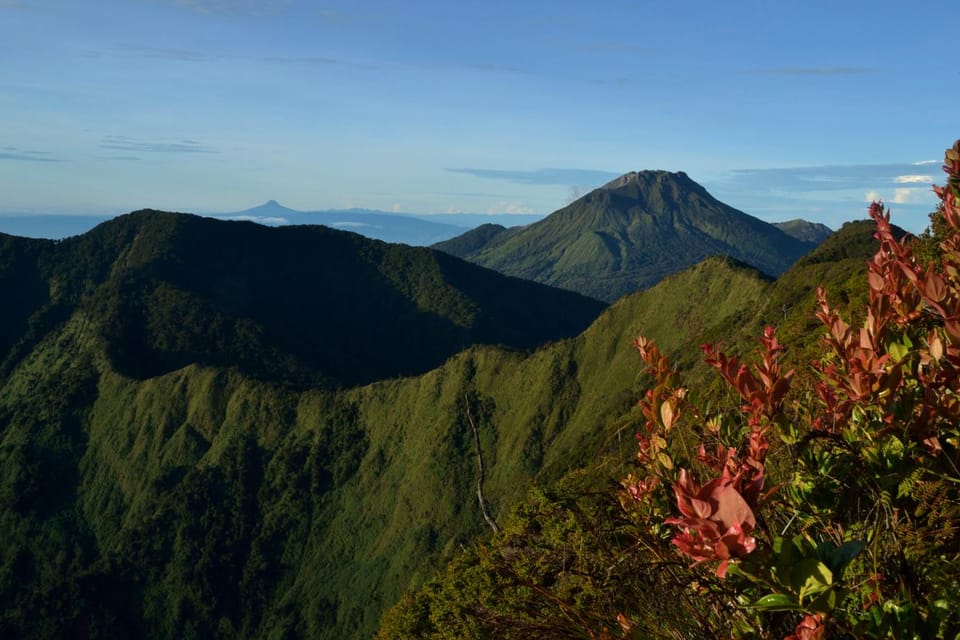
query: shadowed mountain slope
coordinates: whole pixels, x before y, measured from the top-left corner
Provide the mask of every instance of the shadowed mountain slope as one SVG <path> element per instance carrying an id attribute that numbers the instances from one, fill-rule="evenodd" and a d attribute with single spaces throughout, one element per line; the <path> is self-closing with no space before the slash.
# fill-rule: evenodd
<path id="1" fill-rule="evenodd" d="M 433 250 L 388 244 L 320 226 L 270 228 L 243 222 L 225 222 L 183 214 L 142 211 L 104 223 L 86 234 L 60 242 L 26 240 L 5 236 L 0 241 L 0 294 L 16 302 L 0 322 L 0 356 L 8 369 L 44 332 L 82 307 L 106 341 L 107 352 L 118 371 L 144 379 L 194 363 L 238 367 L 249 375 L 274 380 L 350 385 L 426 371 L 473 343 L 492 343 L 525 349 L 580 332 L 604 308 L 600 302 L 485 270 Z"/>
<path id="2" fill-rule="evenodd" d="M 744 262 L 776 277 L 812 248 L 815 243 L 798 240 L 769 224 L 715 200 L 706 190 L 682 172 L 644 171 L 628 173 L 579 199 L 542 220 L 519 229 L 475 231 L 433 246 L 481 265 L 508 274 L 579 292 L 607 302 L 654 284 L 667 275 L 684 269 L 711 255 L 725 255 Z"/>

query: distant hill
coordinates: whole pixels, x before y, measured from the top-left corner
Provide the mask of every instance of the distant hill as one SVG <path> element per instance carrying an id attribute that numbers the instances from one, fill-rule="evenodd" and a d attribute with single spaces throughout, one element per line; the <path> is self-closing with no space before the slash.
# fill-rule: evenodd
<path id="1" fill-rule="evenodd" d="M 414 246 L 424 246 L 453 237 L 469 229 L 469 225 L 430 220 L 406 214 L 360 209 L 311 211 L 300 211 L 288 208 L 271 199 L 262 205 L 233 213 L 214 214 L 213 217 L 231 220 L 246 220 L 274 226 L 297 225 L 321 225 L 357 233 L 375 239 Z"/>
<path id="2" fill-rule="evenodd" d="M 822 242 L 833 233 L 833 230 L 827 226 L 820 223 L 815 223 L 800 219 L 794 219 L 788 221 L 772 223 L 773 225 L 789 235 L 802 241 L 818 244 Z"/>
<path id="3" fill-rule="evenodd" d="M 414 246 L 427 246 L 457 236 L 478 225 L 487 224 L 523 225 L 539 220 L 544 216 L 517 214 L 476 214 L 466 213 L 421 215 L 361 209 L 298 211 L 271 200 L 261 205 L 239 211 L 203 214 L 218 219 L 248 221 L 270 226 L 317 224 L 357 233 L 375 239 Z M 0 233 L 40 239 L 60 239 L 85 233 L 101 223 L 116 216 L 87 214 L 65 215 L 43 214 L 0 214 Z"/>
<path id="4" fill-rule="evenodd" d="M 226 222 L 184 214 L 142 211 L 107 221 L 86 234 L 57 243 L 0 236 L 0 297 L 12 301 L 0 321 L 0 350 L 7 368 L 26 353 L 43 333 L 78 310 L 86 314 L 106 342 L 108 355 L 117 369 L 136 378 L 152 377 L 193 363 L 237 367 L 253 377 L 346 386 L 425 371 L 472 344 L 487 343 L 526 349 L 580 332 L 604 308 L 602 304 L 581 296 L 488 271 L 434 250 L 388 244 L 321 226 L 266 227 L 246 222 Z"/>
<path id="5" fill-rule="evenodd" d="M 575 291 L 607 302 L 649 286 L 712 255 L 725 255 L 753 266 L 776 277 L 817 244 L 797 239 L 773 226 L 716 200 L 701 186 L 681 172 L 643 171 L 627 174 L 595 190 L 540 221 L 522 228 L 478 231 L 434 245 L 439 249 L 504 273 Z"/>
<path id="6" fill-rule="evenodd" d="M 306 224 L 317 224 L 357 233 L 375 239 L 414 246 L 427 246 L 458 236 L 479 225 L 506 224 L 512 226 L 528 224 L 544 216 L 516 214 L 474 214 L 466 213 L 421 215 L 364 209 L 338 209 L 314 211 L 299 211 L 284 206 L 272 199 L 262 205 L 233 213 L 211 214 L 220 219 L 246 220 L 274 226 Z"/>
<path id="7" fill-rule="evenodd" d="M 519 230 L 517 227 L 511 234 L 508 228 L 497 224 L 483 224 L 454 238 L 435 244 L 434 248 L 459 257 L 464 258 L 501 243 Z"/>

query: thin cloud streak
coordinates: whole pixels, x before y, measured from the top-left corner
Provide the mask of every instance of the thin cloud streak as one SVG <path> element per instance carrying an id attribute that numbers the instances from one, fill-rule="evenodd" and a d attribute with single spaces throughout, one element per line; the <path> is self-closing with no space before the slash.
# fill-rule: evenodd
<path id="1" fill-rule="evenodd" d="M 268 216 L 242 215 L 217 215 L 212 217 L 220 220 L 233 221 L 240 221 L 251 222 L 271 226 L 280 226 L 290 224 L 290 220 L 284 217 Z"/>
<path id="2" fill-rule="evenodd" d="M 861 75 L 875 72 L 873 68 L 859 67 L 831 66 L 825 66 L 821 67 L 777 67 L 773 68 L 757 69 L 755 73 L 801 76 L 838 76 Z"/>
<path id="3" fill-rule="evenodd" d="M 219 153 L 219 150 L 214 147 L 200 144 L 193 140 L 182 140 L 174 142 L 167 142 L 149 141 L 127 136 L 112 135 L 104 137 L 99 145 L 100 148 L 106 149 L 137 152 L 164 153 L 185 153 L 194 154 L 198 153 L 211 154 Z"/>
<path id="4" fill-rule="evenodd" d="M 128 57 L 174 60 L 178 61 L 193 62 L 202 62 L 211 60 L 215 58 L 207 54 L 191 50 L 156 48 L 136 46 L 123 46 L 109 49 L 105 51 L 111 54 Z"/>
<path id="5" fill-rule="evenodd" d="M 259 17 L 277 15 L 284 12 L 289 4 L 289 0 L 173 0 L 173 4 L 202 14 L 209 15 L 229 17 L 245 15 Z"/>
<path id="6" fill-rule="evenodd" d="M 491 63 L 470 63 L 463 65 L 463 68 L 476 71 L 486 71 L 512 73 L 527 73 L 526 71 L 518 67 L 506 65 L 502 65 Z"/>
<path id="7" fill-rule="evenodd" d="M 142 47 L 138 46 L 121 46 L 98 51 L 86 52 L 86 57 L 97 58 L 108 56 L 125 58 L 163 60 L 176 62 L 195 63 L 226 62 L 260 63 L 274 65 L 324 66 L 339 65 L 347 65 L 357 68 L 377 68 L 372 65 L 366 65 L 345 60 L 322 55 L 304 56 L 244 56 L 221 54 L 213 54 L 184 49 Z"/>
<path id="8" fill-rule="evenodd" d="M 936 180 L 930 176 L 919 176 L 913 173 L 916 169 L 916 165 L 912 163 L 896 164 L 856 165 L 833 165 L 755 169 L 739 169 L 730 171 L 724 183 L 728 185 L 768 191 L 779 190 L 808 192 L 813 191 L 830 191 L 856 189 L 861 189 L 866 185 L 875 188 L 880 185 L 888 185 L 906 182 L 903 178 L 910 178 L 909 182 L 918 182 L 912 178 L 930 178 L 931 183 Z"/>
<path id="9" fill-rule="evenodd" d="M 23 149 L 12 146 L 4 146 L 0 152 L 0 160 L 5 160 L 31 162 L 60 162 L 63 161 L 53 156 L 50 152 L 46 151 Z"/>
<path id="10" fill-rule="evenodd" d="M 348 64 L 339 59 L 320 56 L 290 57 L 273 56 L 255 59 L 261 62 L 270 64 L 289 65 L 324 66 L 329 65 Z"/>

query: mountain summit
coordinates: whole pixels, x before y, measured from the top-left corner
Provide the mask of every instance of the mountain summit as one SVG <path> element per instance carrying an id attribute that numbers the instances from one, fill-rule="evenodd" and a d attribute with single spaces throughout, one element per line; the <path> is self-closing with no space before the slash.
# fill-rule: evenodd
<path id="1" fill-rule="evenodd" d="M 669 274 L 683 270 L 712 255 L 727 255 L 776 277 L 817 244 L 792 237 L 776 227 L 720 202 L 683 172 L 639 171 L 626 173 L 532 225 L 495 232 L 477 230 L 434 246 L 439 249 L 501 272 L 572 290 L 601 300 L 612 301 L 628 293 L 651 286 Z"/>

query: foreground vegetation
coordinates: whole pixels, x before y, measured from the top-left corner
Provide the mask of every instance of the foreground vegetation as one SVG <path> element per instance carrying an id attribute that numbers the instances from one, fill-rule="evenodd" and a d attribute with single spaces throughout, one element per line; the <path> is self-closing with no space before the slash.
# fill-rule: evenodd
<path id="1" fill-rule="evenodd" d="M 902 243 L 879 203 L 870 208 L 879 245 L 865 278 L 866 309 L 859 331 L 843 319 L 823 287 L 816 289 L 816 320 L 827 336 L 816 346 L 807 345 L 790 355 L 772 328 L 763 329 L 753 362 L 744 362 L 712 344 L 703 346 L 707 364 L 719 372 L 720 388 L 695 375 L 688 387 L 665 355 L 646 337 L 634 341 L 650 378 L 635 413 L 638 449 L 632 470 L 625 474 L 614 460 L 568 475 L 563 482 L 535 492 L 519 505 L 490 543 L 472 548 L 386 614 L 380 638 L 677 638 L 718 637 L 811 639 L 818 638 L 954 638 L 960 631 L 958 584 L 960 573 L 960 451 L 960 141 L 946 155 L 947 186 L 937 191 L 943 201 L 925 238 Z M 845 245 L 829 246 L 798 269 L 811 268 Z M 804 332 L 789 322 L 792 337 Z M 616 490 L 608 482 L 623 473 Z"/>
<path id="2" fill-rule="evenodd" d="M 565 481 L 527 497 L 489 544 L 474 547 L 386 614 L 380 637 L 463 638 L 655 638 L 730 637 L 805 640 L 820 638 L 955 638 L 960 632 L 960 398 L 960 140 L 946 155 L 947 186 L 936 190 L 942 202 L 924 239 L 902 243 L 879 203 L 870 208 L 879 244 L 865 278 L 866 309 L 856 330 L 834 306 L 835 294 L 818 287 L 815 317 L 826 336 L 818 346 L 801 348 L 792 358 L 772 327 L 763 329 L 753 362 L 746 363 L 714 345 L 703 346 L 707 364 L 719 372 L 720 389 L 695 376 L 687 386 L 667 357 L 645 336 L 634 342 L 651 378 L 635 412 L 638 448 L 633 466 L 614 490 L 602 482 L 618 474 L 616 460 L 569 475 Z M 818 255 L 800 269 L 821 263 Z M 798 323 L 787 323 L 796 338 Z"/>

